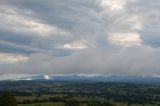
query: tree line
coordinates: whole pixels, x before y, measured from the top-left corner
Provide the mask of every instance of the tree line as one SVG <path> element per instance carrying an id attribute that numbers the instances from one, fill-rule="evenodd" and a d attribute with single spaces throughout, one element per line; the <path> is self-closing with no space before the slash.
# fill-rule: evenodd
<path id="1" fill-rule="evenodd" d="M 9 92 L 5 91 L 7 92 L 3 92 L 0 96 L 0 106 L 17 106 L 16 98 L 15 97 L 13 93 Z"/>

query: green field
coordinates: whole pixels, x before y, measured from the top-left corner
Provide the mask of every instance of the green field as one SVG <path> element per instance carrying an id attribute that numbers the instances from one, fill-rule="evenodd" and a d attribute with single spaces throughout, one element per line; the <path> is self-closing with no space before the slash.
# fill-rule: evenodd
<path id="1" fill-rule="evenodd" d="M 51 82 L 39 81 L 20 81 L 16 82 L 1 82 L 3 86 L 2 87 L 1 89 L 7 88 L 8 91 L 12 91 L 15 95 L 16 101 L 19 105 L 17 106 L 66 106 L 64 105 L 70 102 L 80 104 L 77 106 L 100 106 L 105 103 L 108 102 L 112 105 L 109 105 L 110 106 L 160 106 L 160 85 L 150 85 L 138 84 L 118 83 L 113 83 L 107 82 L 109 83 L 97 82 L 55 82 L 49 81 Z M 92 105 L 92 103 L 99 104 L 101 105 Z M 108 106 L 108 105 L 102 105 L 104 106 Z"/>
<path id="2" fill-rule="evenodd" d="M 38 103 L 26 104 L 20 104 L 17 106 L 64 106 L 64 103 L 58 103 L 49 102 L 45 103 Z"/>
<path id="3" fill-rule="evenodd" d="M 48 102 L 44 103 L 39 103 L 25 104 L 20 104 L 17 106 L 65 106 L 64 103 L 58 102 Z M 127 106 L 127 104 L 125 103 L 117 103 L 116 106 Z M 142 106 L 144 105 L 140 104 L 134 104 L 132 105 L 129 106 Z M 146 104 L 143 106 L 151 106 L 155 106 L 153 105 Z M 83 104 L 83 106 L 84 106 L 84 105 Z"/>

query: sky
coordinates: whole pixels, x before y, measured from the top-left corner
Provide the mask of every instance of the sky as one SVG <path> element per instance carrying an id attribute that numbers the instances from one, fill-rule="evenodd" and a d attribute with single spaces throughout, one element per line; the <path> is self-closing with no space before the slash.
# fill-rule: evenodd
<path id="1" fill-rule="evenodd" d="M 0 79 L 16 78 L 24 76 L 42 74 L 46 75 L 73 74 L 81 74 L 85 75 L 100 74 L 113 74 L 151 76 L 159 76 L 160 74 L 160 21 L 160 0 L 15 0 L 0 0 Z"/>

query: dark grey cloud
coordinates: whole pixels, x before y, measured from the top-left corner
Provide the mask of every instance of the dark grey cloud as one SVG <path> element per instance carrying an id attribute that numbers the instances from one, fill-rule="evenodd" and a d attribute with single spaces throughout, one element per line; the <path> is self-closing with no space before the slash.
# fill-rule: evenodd
<path id="1" fill-rule="evenodd" d="M 153 31 L 152 29 L 152 31 L 148 30 L 149 31 L 146 30 L 145 32 L 141 32 L 141 35 L 143 36 L 141 36 L 145 45 L 148 45 L 154 47 L 158 47 L 159 49 L 160 45 L 160 41 L 159 43 L 160 39 L 160 31 L 157 30 L 159 29 Z"/>
<path id="2" fill-rule="evenodd" d="M 101 26 L 104 26 L 105 18 L 104 20 L 102 16 L 98 16 L 101 15 L 102 8 L 100 6 L 97 1 L 93 0 L 85 1 L 74 0 L 66 1 L 42 1 L 41 2 L 36 0 L 34 1 L 31 0 L 27 1 L 13 1 L 15 2 L 8 0 L 4 1 L 0 1 L 2 2 L 2 7 L 1 9 L 3 18 L 8 17 L 12 17 L 4 21 L 14 21 L 10 23 L 8 22 L 4 22 L 1 26 L 3 31 L 6 30 L 5 35 L 2 33 L 1 39 L 9 42 L 13 42 L 20 45 L 25 45 L 30 46 L 35 48 L 48 49 L 53 49 L 68 43 L 73 43 L 71 42 L 77 41 L 86 40 L 86 42 L 90 42 L 90 43 L 86 45 L 93 47 L 93 45 L 104 45 L 99 41 L 103 41 L 105 45 L 106 44 L 107 44 L 103 39 L 106 37 L 105 30 L 107 29 Z M 61 36 L 59 33 L 55 34 L 49 34 L 50 36 L 43 37 L 39 36 L 35 36 L 37 35 L 30 27 L 25 24 L 30 21 L 33 20 L 33 22 L 37 22 L 37 20 L 43 25 L 49 25 L 50 27 L 54 27 L 70 32 L 69 36 Z M 22 22 L 20 22 L 13 18 L 22 19 Z M 11 24 L 13 26 L 11 26 L 7 24 Z M 41 34 L 41 30 L 39 30 L 40 32 Z M 32 21 L 31 24 L 33 24 Z M 8 30 L 6 29 L 9 28 Z"/>
<path id="3" fill-rule="evenodd" d="M 44 21 L 44 22 L 48 24 L 55 25 L 58 27 L 63 28 L 69 30 L 71 29 L 78 24 L 86 24 L 79 21 L 84 21 L 86 20 L 87 24 L 90 19 L 96 21 L 96 19 L 96 17 L 92 17 L 90 12 L 98 11 L 100 7 L 96 4 L 95 0 L 82 1 L 78 0 L 72 0 L 66 1 L 64 0 L 60 1 L 56 0 L 52 1 L 48 0 L 43 1 L 35 0 L 36 1 L 30 0 L 27 1 L 23 0 L 13 1 L 7 0 L 6 3 L 7 4 L 10 6 L 16 7 L 16 11 L 17 9 L 21 14 L 28 15 L 23 12 L 33 12 L 32 16 L 31 14 L 30 16 L 34 18 L 37 18 Z M 99 20 L 97 20 L 97 21 L 101 21 Z M 84 16 L 86 17 L 83 17 Z"/>
<path id="4" fill-rule="evenodd" d="M 160 43 L 159 44 L 160 36 L 160 30 L 159 32 L 160 24 L 160 1 L 156 0 L 149 1 L 143 0 L 67 0 L 47 0 L 43 1 L 35 0 L 1 0 L 0 3 L 0 56 L 4 58 L 0 60 L 0 65 L 4 69 L 0 69 L 0 73 L 8 73 L 13 72 L 23 74 L 59 74 L 80 73 L 84 73 L 88 74 L 93 73 L 110 73 L 143 75 L 144 74 L 159 74 L 158 71 L 160 68 L 157 64 L 160 59 L 158 55 Z M 8 53 L 23 56 L 29 59 L 25 61 L 13 62 L 17 58 L 13 55 L 8 55 Z M 5 55 L 8 60 L 4 61 Z M 9 60 L 13 63 L 8 62 Z"/>

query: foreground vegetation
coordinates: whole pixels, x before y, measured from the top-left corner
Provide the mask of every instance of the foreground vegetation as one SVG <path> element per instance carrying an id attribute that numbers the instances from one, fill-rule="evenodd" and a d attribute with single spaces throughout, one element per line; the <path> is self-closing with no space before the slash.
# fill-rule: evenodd
<path id="1" fill-rule="evenodd" d="M 2 98 L 6 97 L 9 99 L 3 99 L 4 100 L 12 100 L 14 105 L 4 105 L 0 104 L 0 106 L 15 106 L 15 100 L 18 105 L 19 106 L 160 106 L 160 86 L 158 85 L 152 85 L 136 84 L 120 83 L 116 83 L 88 82 L 63 82 L 41 81 L 19 81 L 13 82 L 7 81 L 9 82 L 0 82 L 0 89 L 1 93 L 0 94 L 2 95 L 0 99 L 1 103 Z M 4 93 L 4 89 L 13 93 L 10 93 L 11 94 Z M 14 92 L 15 96 L 13 96 L 13 94 Z"/>
<path id="2" fill-rule="evenodd" d="M 54 102 L 48 102 L 44 103 L 38 103 L 24 104 L 20 104 L 17 106 L 64 106 L 64 103 L 56 102 L 58 103 Z"/>

